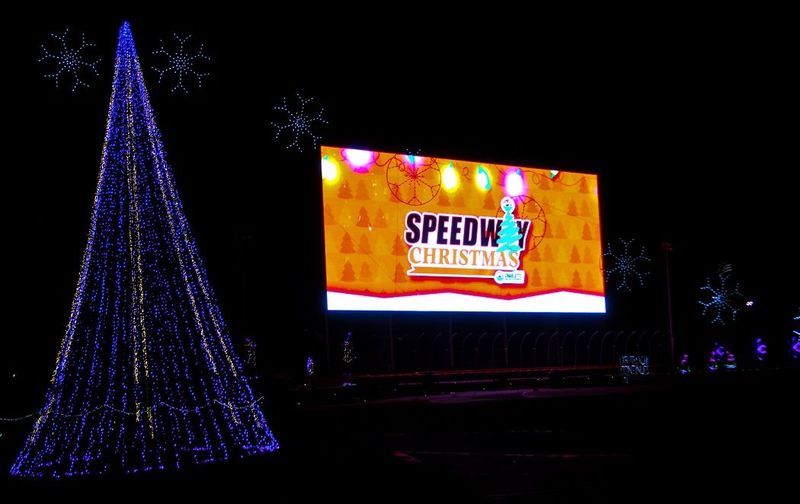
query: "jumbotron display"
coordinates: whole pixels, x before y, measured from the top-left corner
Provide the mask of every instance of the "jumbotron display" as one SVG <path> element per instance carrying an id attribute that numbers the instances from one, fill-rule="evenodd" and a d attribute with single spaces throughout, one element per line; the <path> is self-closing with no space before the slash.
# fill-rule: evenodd
<path id="1" fill-rule="evenodd" d="M 324 146 L 321 151 L 327 283 L 327 308 L 332 311 L 546 312 L 605 313 L 597 175 Z"/>

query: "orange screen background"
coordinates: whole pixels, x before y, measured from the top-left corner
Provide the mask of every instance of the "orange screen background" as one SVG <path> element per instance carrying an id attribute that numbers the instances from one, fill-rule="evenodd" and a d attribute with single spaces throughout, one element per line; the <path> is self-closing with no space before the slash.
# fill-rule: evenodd
<path id="1" fill-rule="evenodd" d="M 323 146 L 321 150 L 322 159 L 329 172 L 323 171 L 323 191 L 327 286 L 329 291 L 380 297 L 449 292 L 504 299 L 527 297 L 550 292 L 565 291 L 599 295 L 604 295 L 597 175 L 512 166 L 416 156 L 416 166 L 403 154 L 372 152 L 371 160 L 366 166 L 351 168 L 343 148 Z M 408 247 L 404 240 L 406 214 L 410 211 L 503 217 L 498 207 L 505 194 L 503 184 L 505 173 L 518 170 L 523 175 L 526 192 L 516 199 L 515 217 L 533 220 L 519 266 L 527 273 L 523 285 L 499 285 L 491 279 L 409 277 Z M 442 186 L 442 175 L 450 164 L 455 171 L 458 186 L 450 192 Z M 478 185 L 476 179 L 479 165 L 490 175 L 491 187 L 488 191 Z"/>

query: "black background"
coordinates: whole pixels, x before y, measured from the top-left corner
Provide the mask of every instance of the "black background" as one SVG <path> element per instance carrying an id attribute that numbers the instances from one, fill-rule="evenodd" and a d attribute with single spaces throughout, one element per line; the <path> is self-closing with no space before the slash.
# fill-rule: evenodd
<path id="1" fill-rule="evenodd" d="M 123 18 L 130 21 L 158 122 L 188 217 L 235 341 L 254 334 L 274 369 L 289 369 L 307 345 L 302 330 L 321 331 L 324 283 L 318 156 L 309 145 L 302 155 L 282 149 L 269 123 L 281 117 L 272 107 L 297 91 L 319 99 L 331 124 L 320 129 L 324 143 L 399 152 L 409 149 L 428 155 L 599 173 L 604 241 L 633 236 L 646 245 L 654 258 L 647 288 L 635 295 L 617 295 L 609 285 L 609 315 L 591 320 L 621 327 L 662 327 L 666 324 L 661 240 L 671 241 L 676 326 L 702 328 L 696 290 L 720 263 L 730 263 L 757 311 L 750 323 L 770 334 L 782 334 L 797 303 L 797 174 L 794 57 L 779 16 L 729 12 L 584 11 L 556 14 L 535 11 L 492 13 L 465 9 L 455 16 L 408 8 L 387 12 L 316 12 L 309 6 L 261 13 L 219 7 L 173 12 L 145 8 L 88 13 L 72 11 L 4 16 L 3 50 L 3 343 L 0 348 L 4 388 L 15 373 L 16 391 L 35 390 L 21 402 L 35 406 L 64 330 L 87 233 L 107 112 L 117 31 Z M 38 61 L 41 42 L 66 27 L 85 32 L 103 59 L 100 78 L 73 94 L 41 76 L 51 69 Z M 201 67 L 213 74 L 187 97 L 158 85 L 152 66 L 163 61 L 152 53 L 172 32 L 191 33 L 206 45 L 213 62 Z M 292 260 L 292 268 L 274 268 L 271 260 Z M 532 325 L 547 317 L 529 317 Z"/>

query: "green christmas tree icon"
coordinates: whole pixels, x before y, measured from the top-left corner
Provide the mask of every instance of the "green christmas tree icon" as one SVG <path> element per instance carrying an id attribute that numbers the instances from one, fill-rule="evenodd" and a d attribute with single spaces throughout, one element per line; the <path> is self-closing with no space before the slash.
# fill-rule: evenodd
<path id="1" fill-rule="evenodd" d="M 498 234 L 498 252 L 519 252 L 521 249 L 518 242 L 522 237 L 517 223 L 514 219 L 513 212 L 515 208 L 515 203 L 513 199 L 509 197 L 504 197 L 501 201 L 501 208 L 505 213 Z"/>

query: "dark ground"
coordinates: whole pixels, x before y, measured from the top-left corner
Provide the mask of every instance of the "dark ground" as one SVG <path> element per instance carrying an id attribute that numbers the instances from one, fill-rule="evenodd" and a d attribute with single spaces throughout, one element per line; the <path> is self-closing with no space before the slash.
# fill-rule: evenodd
<path id="1" fill-rule="evenodd" d="M 267 403 L 267 415 L 283 446 L 279 453 L 230 464 L 211 465 L 182 472 L 66 481 L 22 481 L 4 476 L 1 494 L 32 498 L 45 494 L 105 499 L 123 497 L 159 498 L 171 494 L 183 499 L 216 496 L 238 500 L 245 498 L 268 502 L 427 502 L 640 502 L 752 497 L 769 502 L 790 495 L 797 476 L 797 375 L 778 375 L 761 372 L 733 376 L 695 377 L 677 382 L 573 389 L 468 392 L 331 405 L 296 404 L 297 396 L 276 397 Z M 7 435 L 0 440 L 0 463 L 6 468 L 24 433 L 6 429 Z"/>

